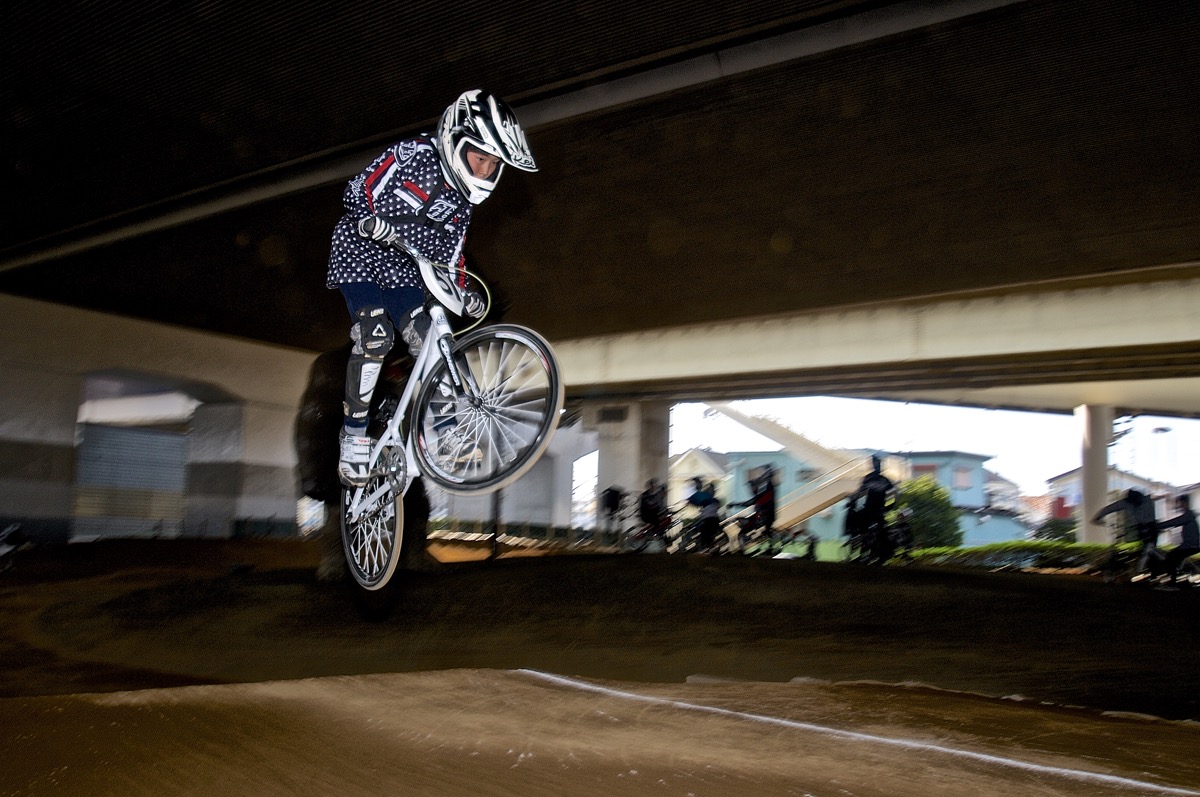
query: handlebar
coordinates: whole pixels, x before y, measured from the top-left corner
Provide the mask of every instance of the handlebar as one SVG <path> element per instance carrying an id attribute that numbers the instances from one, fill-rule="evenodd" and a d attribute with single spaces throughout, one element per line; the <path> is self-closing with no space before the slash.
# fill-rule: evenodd
<path id="1" fill-rule="evenodd" d="M 444 308 L 455 315 L 465 318 L 475 315 L 475 321 L 457 334 L 471 330 L 480 324 L 492 306 L 492 296 L 486 282 L 476 274 L 458 266 L 434 262 L 419 251 L 400 235 L 395 225 L 390 219 L 369 215 L 358 223 L 357 230 L 362 237 L 399 250 L 412 259 L 417 267 L 427 292 Z M 465 283 L 468 279 L 480 289 L 476 293 L 483 301 L 482 311 L 477 314 L 467 312 L 469 289 L 459 283 L 458 275 L 462 275 Z"/>

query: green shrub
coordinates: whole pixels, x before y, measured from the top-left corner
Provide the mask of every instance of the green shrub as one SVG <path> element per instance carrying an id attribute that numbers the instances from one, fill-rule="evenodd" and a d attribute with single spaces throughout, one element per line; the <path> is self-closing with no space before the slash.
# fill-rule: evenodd
<path id="1" fill-rule="evenodd" d="M 958 524 L 958 511 L 953 505 L 949 491 L 929 475 L 903 482 L 898 489 L 895 509 L 892 518 L 902 509 L 911 510 L 912 515 L 908 523 L 917 547 L 954 546 L 961 544 L 963 536 Z"/>
<path id="2" fill-rule="evenodd" d="M 914 557 L 920 564 L 994 569 L 1069 568 L 1095 569 L 1109 556 L 1112 545 L 1089 543 L 1074 543 L 1039 540 L 1020 540 L 967 548 L 952 548 L 948 547 L 928 548 L 914 552 Z M 1136 544 L 1123 544 L 1123 548 L 1134 548 Z"/>

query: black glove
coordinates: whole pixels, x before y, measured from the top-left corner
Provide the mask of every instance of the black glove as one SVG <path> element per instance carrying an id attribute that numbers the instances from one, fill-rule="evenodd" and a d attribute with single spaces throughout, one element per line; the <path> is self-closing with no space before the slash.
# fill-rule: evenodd
<path id="1" fill-rule="evenodd" d="M 375 216 L 368 216 L 358 221 L 358 231 L 361 236 L 381 243 L 385 245 L 393 245 L 400 237 L 399 233 L 393 225 L 385 219 Z"/>
<path id="2" fill-rule="evenodd" d="M 464 313 L 473 318 L 479 318 L 483 316 L 486 310 L 486 304 L 480 294 L 471 290 L 465 290 L 463 293 L 464 307 Z"/>

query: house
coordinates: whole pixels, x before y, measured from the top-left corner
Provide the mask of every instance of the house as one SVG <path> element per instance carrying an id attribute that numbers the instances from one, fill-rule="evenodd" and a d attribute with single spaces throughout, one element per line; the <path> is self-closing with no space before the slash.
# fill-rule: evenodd
<path id="1" fill-rule="evenodd" d="M 1054 496 L 1048 494 L 1036 496 L 1020 496 L 1021 513 L 1033 529 L 1039 528 L 1051 518 L 1066 518 L 1071 516 L 1061 508 L 1061 502 L 1056 503 Z"/>
<path id="2" fill-rule="evenodd" d="M 1162 518 L 1166 512 L 1172 512 L 1173 508 L 1169 500 L 1177 493 L 1177 488 L 1167 483 L 1156 481 L 1110 466 L 1107 477 L 1108 500 L 1115 500 L 1124 494 L 1128 489 L 1136 489 L 1153 498 L 1157 515 Z M 1082 502 L 1082 468 L 1077 468 L 1047 479 L 1050 495 L 1058 501 L 1071 516 L 1077 516 Z"/>
<path id="3" fill-rule="evenodd" d="M 1018 514 L 1025 514 L 1025 509 L 1019 487 L 1016 483 L 1000 475 L 985 468 L 984 473 L 984 489 L 988 505 L 995 508 L 1008 510 Z"/>
<path id="4" fill-rule="evenodd" d="M 930 476 L 949 492 L 952 504 L 959 510 L 959 527 L 963 534 L 963 546 L 968 547 L 1027 538 L 1030 528 L 1029 522 L 1025 519 L 1019 499 L 1019 491 L 1014 483 L 986 470 L 982 465 L 993 457 L 959 451 L 927 451 L 902 454 L 909 459 L 912 478 Z"/>
<path id="5" fill-rule="evenodd" d="M 1128 489 L 1137 489 L 1154 499 L 1156 516 L 1161 519 L 1176 516 L 1173 498 L 1181 494 L 1190 495 L 1193 510 L 1200 506 L 1200 483 L 1178 487 L 1167 483 L 1153 480 L 1110 466 L 1107 472 L 1108 501 L 1118 500 Z M 1081 469 L 1077 468 L 1046 480 L 1051 494 L 1064 516 L 1078 518 L 1082 500 L 1082 484 Z M 1159 540 L 1164 544 L 1174 544 L 1175 532 L 1169 532 Z"/>
<path id="6" fill-rule="evenodd" d="M 683 502 L 691 491 L 686 482 L 693 476 L 718 483 L 718 496 L 726 503 L 728 515 L 737 510 L 727 505 L 746 501 L 752 496 L 747 482 L 768 465 L 774 470 L 778 511 L 777 528 L 802 526 L 820 538 L 834 541 L 844 535 L 845 497 L 854 494 L 869 468 L 872 454 L 882 457 L 884 473 L 897 485 L 910 478 L 929 475 L 950 492 L 952 502 L 959 510 L 965 546 L 1026 538 L 1031 527 L 1016 484 L 982 467 L 992 457 L 956 451 L 938 451 L 891 454 L 879 451 L 829 449 L 770 418 L 744 414 L 724 403 L 709 403 L 711 408 L 778 443 L 782 449 L 771 451 L 737 451 L 721 455 L 706 449 L 693 449 L 671 460 L 668 499 L 673 507 Z"/>

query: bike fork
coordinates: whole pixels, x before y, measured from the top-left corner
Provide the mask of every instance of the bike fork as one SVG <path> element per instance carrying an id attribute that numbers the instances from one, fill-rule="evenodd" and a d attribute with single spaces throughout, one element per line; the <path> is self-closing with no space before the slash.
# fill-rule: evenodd
<path id="1" fill-rule="evenodd" d="M 453 356 L 451 346 L 453 338 L 452 332 L 444 310 L 441 306 L 435 304 L 428 309 L 431 319 L 430 335 L 434 335 L 438 351 L 447 369 L 456 397 L 464 399 L 473 404 L 478 403 L 478 392 L 471 379 L 460 370 Z"/>

